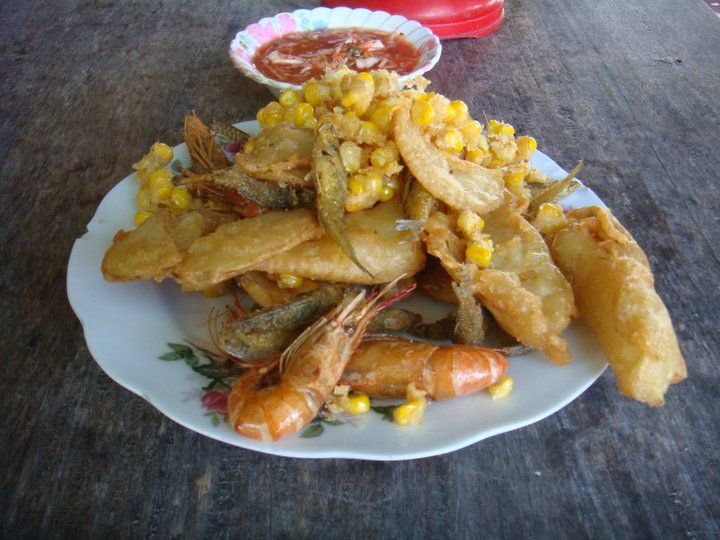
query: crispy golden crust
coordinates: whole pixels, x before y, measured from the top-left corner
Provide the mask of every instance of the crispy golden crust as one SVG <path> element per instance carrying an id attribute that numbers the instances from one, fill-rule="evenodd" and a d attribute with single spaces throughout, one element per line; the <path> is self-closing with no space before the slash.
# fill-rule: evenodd
<path id="1" fill-rule="evenodd" d="M 322 231 L 313 213 L 305 208 L 289 211 L 272 211 L 254 218 L 240 220 L 222 225 L 213 233 L 197 240 L 190 247 L 187 254 L 176 268 L 174 273 L 175 277 L 185 290 L 201 290 L 247 271 L 257 263 L 279 253 L 289 250 L 301 243 L 322 236 Z"/>
<path id="2" fill-rule="evenodd" d="M 560 364 L 566 363 L 571 359 L 566 342 L 558 336 L 567 326 L 575 310 L 571 288 L 552 261 L 548 249 L 539 233 L 518 214 L 499 211 L 485 216 L 486 231 L 494 241 L 495 249 L 490 267 L 486 269 L 478 269 L 473 265 L 461 263 L 464 258 L 464 242 L 455 234 L 451 217 L 439 212 L 432 214 L 426 224 L 423 236 L 429 253 L 439 258 L 446 271 L 459 283 L 465 272 L 472 276 L 474 292 L 493 315 L 501 327 L 523 344 L 542 350 L 553 362 Z"/>
<path id="3" fill-rule="evenodd" d="M 415 177 L 433 196 L 459 211 L 470 210 L 481 214 L 493 210 L 502 204 L 504 187 L 501 171 L 485 168 L 468 161 L 452 157 L 447 158 L 437 147 L 426 140 L 411 118 L 409 105 L 405 105 L 395 112 L 393 134 L 400 153 L 407 166 Z"/>
<path id="4" fill-rule="evenodd" d="M 113 243 L 104 256 L 101 267 L 104 276 L 107 281 L 127 281 L 145 279 L 153 279 L 160 281 L 169 276 L 176 264 L 180 262 L 183 250 L 204 232 L 204 219 L 197 211 L 179 216 L 170 211 L 161 211 L 149 217 L 134 231 L 118 231 L 114 238 Z"/>
<path id="5" fill-rule="evenodd" d="M 595 332 L 614 372 L 621 393 L 652 406 L 662 406 L 668 386 L 686 378 L 686 368 L 667 309 L 655 290 L 653 276 L 646 257 L 632 237 L 612 215 L 608 209 L 597 207 L 587 207 L 573 210 L 567 214 L 569 225 L 555 234 L 550 243 L 553 257 L 572 284 L 581 314 L 588 324 Z"/>
<path id="6" fill-rule="evenodd" d="M 304 280 L 300 287 L 292 288 L 280 288 L 275 281 L 262 272 L 253 271 L 242 275 L 238 279 L 238 283 L 260 307 L 265 308 L 286 303 L 298 295 L 307 293 L 317 289 L 318 285 L 311 280 Z"/>
<path id="7" fill-rule="evenodd" d="M 287 251 L 266 259 L 254 265 L 253 269 L 275 274 L 286 273 L 321 281 L 336 281 L 346 283 L 368 284 L 387 283 L 404 274 L 413 275 L 424 267 L 425 258 L 420 241 L 407 231 L 398 231 L 395 227 L 395 221 L 403 216 L 400 201 L 394 199 L 389 202 L 380 204 L 369 210 L 346 215 L 346 225 L 348 237 L 355 249 L 357 256 L 373 275 L 371 276 L 364 272 L 347 257 L 336 243 L 327 237 L 307 242 Z"/>

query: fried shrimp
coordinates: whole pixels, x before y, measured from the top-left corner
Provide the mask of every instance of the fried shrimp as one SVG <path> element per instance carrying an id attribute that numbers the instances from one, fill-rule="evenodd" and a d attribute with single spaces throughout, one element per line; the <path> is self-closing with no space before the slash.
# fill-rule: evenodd
<path id="1" fill-rule="evenodd" d="M 280 368 L 277 381 L 265 386 L 267 373 L 260 369 L 250 371 L 235 383 L 230 393 L 228 404 L 228 413 L 231 426 L 241 435 L 260 440 L 276 440 L 297 432 L 313 420 L 339 380 L 350 358 L 364 336 L 370 322 L 381 310 L 413 290 L 413 286 L 385 300 L 379 301 L 382 294 L 374 296 L 366 301 L 364 291 L 359 294 L 347 305 L 341 305 L 307 329 L 289 346 L 280 358 Z"/>
<path id="2" fill-rule="evenodd" d="M 408 385 L 413 384 L 417 390 L 427 392 L 428 397 L 438 401 L 459 397 L 485 389 L 499 380 L 507 371 L 508 361 L 504 355 L 494 349 L 464 345 L 449 345 L 439 346 L 431 343 L 394 338 L 364 341 L 353 355 L 342 376 L 341 383 L 374 397 L 383 398 L 404 398 Z"/>

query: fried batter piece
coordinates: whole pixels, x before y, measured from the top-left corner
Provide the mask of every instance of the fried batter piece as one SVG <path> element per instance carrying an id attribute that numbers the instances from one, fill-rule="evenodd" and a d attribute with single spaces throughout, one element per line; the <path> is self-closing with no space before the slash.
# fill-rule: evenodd
<path id="1" fill-rule="evenodd" d="M 461 262 L 464 258 L 464 243 L 453 230 L 452 218 L 448 215 L 440 212 L 432 214 L 426 224 L 423 235 L 428 253 L 439 258 L 444 268 L 456 282 L 461 283 L 466 272 L 472 273 L 473 290 L 503 329 L 523 344 L 542 350 L 554 363 L 563 364 L 571 360 L 567 344 L 559 335 L 567 326 L 575 311 L 571 288 L 552 261 L 548 249 L 539 233 L 517 213 L 507 213 L 500 211 L 486 216 L 486 231 L 492 237 L 496 247 L 489 268 L 481 269 Z"/>
<path id="2" fill-rule="evenodd" d="M 172 273 L 173 268 L 181 261 L 183 252 L 194 240 L 202 235 L 206 227 L 205 221 L 199 212 L 190 212 L 180 216 L 169 210 L 162 210 L 146 219 L 138 228 L 132 231 L 119 230 L 113 239 L 113 243 L 104 256 L 101 267 L 104 276 L 107 281 L 117 282 L 147 279 L 161 281 Z"/>
<path id="3" fill-rule="evenodd" d="M 425 257 L 421 243 L 412 232 L 396 230 L 395 221 L 404 217 L 401 200 L 394 199 L 388 202 L 380 203 L 371 209 L 346 215 L 345 219 L 348 239 L 352 242 L 358 257 L 372 274 L 363 271 L 345 255 L 337 243 L 327 236 L 316 240 L 306 242 L 292 249 L 276 254 L 253 265 L 252 269 L 274 274 L 290 274 L 319 281 L 365 284 L 387 283 L 404 274 L 411 276 L 422 270 L 425 264 Z"/>
<path id="4" fill-rule="evenodd" d="M 556 233 L 549 241 L 553 257 L 572 284 L 581 315 L 597 335 L 601 346 L 615 374 L 620 392 L 628 396 L 652 406 L 662 406 L 669 385 L 684 380 L 687 375 L 686 366 L 680 350 L 668 311 L 654 288 L 654 279 L 646 256 L 634 239 L 613 216 L 609 209 L 591 206 L 572 210 L 567 214 L 568 225 Z"/>
<path id="5" fill-rule="evenodd" d="M 263 260 L 284 252 L 306 241 L 321 237 L 322 231 L 314 213 L 306 209 L 296 209 L 289 211 L 274 211 L 255 217 L 232 222 L 221 226 L 213 233 L 198 239 L 189 247 L 187 254 L 175 269 L 174 275 L 185 291 L 201 290 L 241 274 Z"/>
<path id="6" fill-rule="evenodd" d="M 454 157 L 446 157 L 443 152 L 424 138 L 420 128 L 411 120 L 410 105 L 405 105 L 395 112 L 393 132 L 400 154 L 413 175 L 433 196 L 459 211 L 470 210 L 482 214 L 497 208 L 503 201 L 503 186 L 502 171 L 485 168 L 474 163 Z"/>
<path id="7" fill-rule="evenodd" d="M 313 180 L 308 174 L 310 170 L 312 153 L 315 140 L 314 132 L 310 129 L 300 128 L 288 123 L 281 123 L 271 128 L 267 128 L 255 139 L 252 150 L 248 153 L 238 153 L 235 157 L 237 164 L 244 172 L 257 179 L 279 182 L 301 187 L 309 187 L 313 186 Z"/>

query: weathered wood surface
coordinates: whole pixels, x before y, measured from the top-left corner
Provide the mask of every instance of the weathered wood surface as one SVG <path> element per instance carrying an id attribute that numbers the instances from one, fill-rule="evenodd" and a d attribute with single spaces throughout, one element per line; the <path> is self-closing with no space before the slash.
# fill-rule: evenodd
<path id="1" fill-rule="evenodd" d="M 689 380 L 671 391 L 665 409 L 650 409 L 619 396 L 609 372 L 569 407 L 540 423 L 445 456 L 409 462 L 306 461 L 271 457 L 223 445 L 182 428 L 112 381 L 94 364 L 65 296 L 65 269 L 72 242 L 81 234 L 102 197 L 154 140 L 179 141 L 182 116 L 194 109 L 203 117 L 230 120 L 247 118 L 270 97 L 266 90 L 236 73 L 225 53 L 234 31 L 260 17 L 300 5 L 287 2 L 67 2 L 3 2 L 0 6 L 0 231 L 2 308 L 0 526 L 4 537 L 86 536 L 477 537 L 718 537 L 720 513 L 719 386 L 720 240 L 718 170 L 720 22 L 700 0 L 508 1 L 508 19 L 499 33 L 482 40 L 446 42 L 441 62 L 431 74 L 436 90 L 465 100 L 473 113 L 498 116 L 540 139 L 541 149 L 568 167 L 584 157 L 583 177 L 637 237 L 656 269 L 657 285 L 673 316 L 689 366 Z"/>

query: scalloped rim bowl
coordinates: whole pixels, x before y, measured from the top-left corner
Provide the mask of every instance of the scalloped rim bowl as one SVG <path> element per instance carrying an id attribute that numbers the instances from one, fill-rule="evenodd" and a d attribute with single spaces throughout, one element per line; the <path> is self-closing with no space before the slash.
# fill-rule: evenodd
<path id="1" fill-rule="evenodd" d="M 429 29 L 417 22 L 409 20 L 399 15 L 392 15 L 383 11 L 371 11 L 366 9 L 332 8 L 319 7 L 311 10 L 301 9 L 288 13 L 281 13 L 271 17 L 266 17 L 237 33 L 230 46 L 229 55 L 234 65 L 246 76 L 268 87 L 275 95 L 287 88 L 300 89 L 302 85 L 297 85 L 268 78 L 257 70 L 253 61 L 254 54 L 259 47 L 271 40 L 288 33 L 313 30 L 324 28 L 336 28 L 357 27 L 403 33 L 406 40 L 420 52 L 420 60 L 415 70 L 399 77 L 400 82 L 426 73 L 439 61 L 442 49 L 439 38 Z"/>

